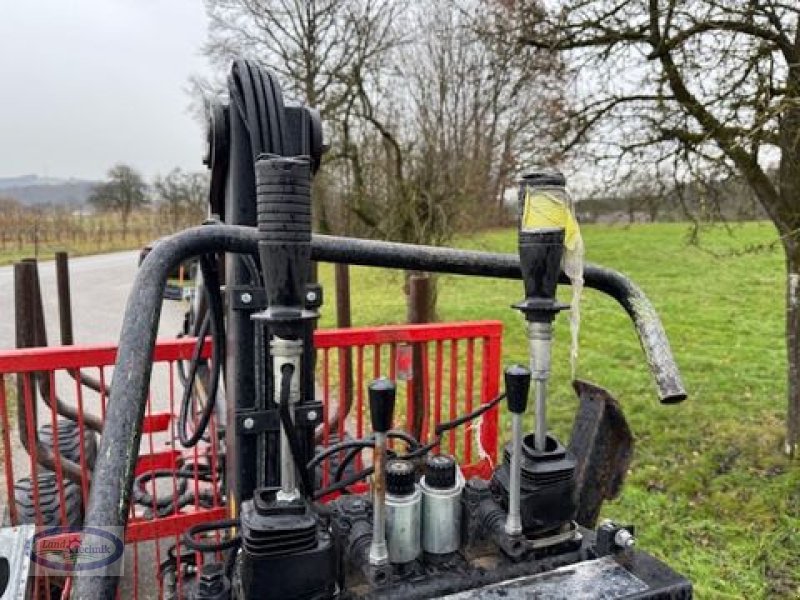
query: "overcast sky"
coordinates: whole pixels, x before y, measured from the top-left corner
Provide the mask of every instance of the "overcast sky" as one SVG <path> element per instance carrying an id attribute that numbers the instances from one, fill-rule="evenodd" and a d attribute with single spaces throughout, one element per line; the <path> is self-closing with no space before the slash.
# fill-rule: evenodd
<path id="1" fill-rule="evenodd" d="M 207 73 L 207 62 L 198 54 L 205 37 L 207 24 L 202 0 L 0 0 L 0 178 L 27 174 L 98 179 L 116 162 L 126 162 L 141 170 L 148 178 L 177 166 L 192 170 L 202 169 L 203 127 L 188 112 L 189 96 L 186 91 L 190 75 Z"/>

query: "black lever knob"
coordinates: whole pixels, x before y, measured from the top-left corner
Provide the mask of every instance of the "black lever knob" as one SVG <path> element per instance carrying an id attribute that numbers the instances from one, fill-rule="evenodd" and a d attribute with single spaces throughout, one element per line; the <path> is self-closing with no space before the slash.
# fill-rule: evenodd
<path id="1" fill-rule="evenodd" d="M 509 411 L 516 414 L 521 414 L 525 412 L 529 393 L 531 378 L 531 371 L 522 365 L 512 365 L 506 369 L 504 376 L 507 402 Z"/>
<path id="2" fill-rule="evenodd" d="M 396 393 L 396 387 L 393 381 L 387 378 L 384 377 L 371 381 L 368 389 L 371 421 L 373 432 L 385 433 L 389 431 L 392 425 Z"/>

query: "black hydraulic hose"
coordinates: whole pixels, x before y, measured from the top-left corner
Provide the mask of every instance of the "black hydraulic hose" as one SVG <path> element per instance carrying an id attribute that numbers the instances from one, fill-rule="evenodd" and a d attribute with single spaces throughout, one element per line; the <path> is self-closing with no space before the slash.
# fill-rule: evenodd
<path id="1" fill-rule="evenodd" d="M 181 403 L 178 427 L 179 442 L 186 448 L 193 447 L 202 438 L 212 417 L 218 391 L 221 372 L 224 361 L 225 342 L 223 308 L 219 290 L 219 281 L 212 263 L 212 259 L 207 256 L 201 256 L 200 263 L 209 309 L 202 323 L 193 352 Z M 200 354 L 210 327 L 212 338 L 212 365 L 209 386 L 206 395 L 206 402 L 192 435 L 188 435 L 187 430 L 197 373 L 201 361 Z"/>
<path id="2" fill-rule="evenodd" d="M 506 393 L 501 393 L 493 399 L 481 405 L 470 412 L 455 418 L 449 421 L 442 422 L 437 425 L 434 430 L 438 438 L 446 432 L 475 419 L 481 416 L 497 405 L 501 401 L 506 397 Z"/>
<path id="3" fill-rule="evenodd" d="M 189 307 L 184 317 L 183 330 L 176 336 L 180 338 L 187 336 L 198 338 L 200 330 L 208 313 L 207 304 L 207 292 L 205 292 L 205 286 L 203 286 L 204 292 L 200 296 L 196 305 Z M 188 382 L 184 360 L 178 360 L 176 363 L 176 368 L 181 385 L 185 387 Z M 203 344 L 199 339 L 196 343 Z"/>
<path id="4" fill-rule="evenodd" d="M 125 312 L 105 423 L 86 515 L 86 526 L 124 526 L 127 522 L 131 493 L 152 366 L 152 357 L 161 310 L 163 292 L 170 272 L 182 261 L 192 257 L 213 252 L 228 252 L 254 255 L 257 251 L 257 237 L 255 228 L 227 225 L 204 225 L 161 239 L 148 255 L 137 273 Z M 312 260 L 435 271 L 447 273 L 516 279 L 520 279 L 519 262 L 516 256 L 323 236 L 312 238 Z M 652 306 L 639 288 L 618 272 L 587 264 L 584 270 L 585 285 L 611 295 L 624 307 L 633 320 L 657 383 L 662 402 L 676 402 L 687 396 L 663 329 Z M 76 578 L 74 597 L 88 600 L 113 598 L 119 580 L 109 566 L 108 575 L 100 574 Z"/>
<path id="5" fill-rule="evenodd" d="M 346 440 L 324 448 L 313 457 L 308 463 L 306 469 L 311 470 L 331 454 L 351 448 L 359 449 L 370 448 L 374 446 L 374 437 L 370 436 L 366 438 L 354 439 Z M 420 446 L 420 442 L 410 434 L 400 430 L 390 430 L 387 434 L 388 438 L 401 440 L 407 443 L 412 448 Z"/>
<path id="6" fill-rule="evenodd" d="M 335 484 L 340 482 L 346 471 L 348 466 L 362 450 L 361 448 L 352 448 L 344 457 L 337 466 L 333 479 L 333 483 Z"/>
<path id="7" fill-rule="evenodd" d="M 187 448 L 194 446 L 200 439 L 205 429 L 206 420 L 205 419 L 206 413 L 210 419 L 210 411 L 205 410 L 212 401 L 210 397 L 206 397 L 206 403 L 200 421 L 197 425 L 193 434 L 189 435 L 187 431 L 194 387 L 200 362 L 200 356 L 211 325 L 210 315 L 206 315 L 198 332 L 190 361 L 190 367 L 187 375 L 180 406 L 178 425 L 178 435 L 181 445 Z"/>
<path id="8" fill-rule="evenodd" d="M 251 285 L 255 287 L 263 287 L 262 280 L 254 257 L 250 255 L 240 255 L 242 262 L 245 266 L 251 279 Z"/>
<path id="9" fill-rule="evenodd" d="M 307 471 L 312 470 L 329 456 L 341 451 L 349 449 L 361 450 L 367 448 L 372 448 L 374 445 L 374 439 L 363 439 L 361 440 L 349 440 L 335 444 L 326 448 L 317 454 L 310 460 L 306 466 Z"/>
<path id="10" fill-rule="evenodd" d="M 238 518 L 231 518 L 218 521 L 199 523 L 188 528 L 183 535 L 183 541 L 184 545 L 193 550 L 204 553 L 222 551 L 238 547 L 240 540 L 238 535 L 234 536 L 222 541 L 201 541 L 195 538 L 197 535 L 208 532 L 236 528 L 240 527 L 240 522 Z"/>
<path id="11" fill-rule="evenodd" d="M 311 459 L 306 466 L 307 470 L 311 470 L 326 458 L 335 453 L 348 449 L 359 449 L 370 448 L 374 446 L 374 436 L 366 438 L 346 440 L 324 448 Z M 415 438 L 406 432 L 397 430 L 390 430 L 387 434 L 388 438 L 402 440 L 412 447 L 416 447 L 420 446 L 420 442 Z"/>
<path id="12" fill-rule="evenodd" d="M 444 433 L 476 418 L 482 415 L 494 407 L 506 397 L 504 392 L 493 399 L 474 410 L 449 421 L 443 422 L 436 426 L 434 439 L 429 443 L 421 445 L 404 455 L 399 455 L 398 458 L 410 460 L 422 457 L 440 444 Z M 374 468 L 371 466 L 344 480 L 336 482 L 328 487 L 315 492 L 314 498 L 318 499 L 337 491 L 345 491 L 347 487 L 365 478 L 374 472 Z"/>
<path id="13" fill-rule="evenodd" d="M 374 447 L 374 437 L 371 436 L 367 438 L 343 441 L 325 448 L 315 455 L 306 466 L 310 478 L 315 467 L 332 455 L 345 450 L 350 450 L 338 467 L 335 481 L 341 477 L 340 473 L 353 458 L 364 449 Z M 387 437 L 391 439 L 399 439 L 403 441 L 412 449 L 420 447 L 421 443 L 408 433 L 398 430 L 392 430 L 387 433 Z"/>
<path id="14" fill-rule="evenodd" d="M 175 487 L 174 494 L 181 495 L 186 491 L 187 485 L 187 481 L 194 478 L 195 473 L 188 471 L 174 471 L 167 469 L 155 469 L 157 470 L 147 471 L 138 476 L 134 482 L 134 501 L 140 505 L 149 508 L 161 508 L 173 504 L 173 493 L 171 490 L 169 495 L 159 496 L 153 486 L 154 490 L 152 494 L 146 489 L 145 485 L 152 480 L 162 478 L 175 478 Z"/>
<path id="15" fill-rule="evenodd" d="M 345 491 L 347 488 L 356 483 L 363 480 L 374 472 L 374 467 L 370 466 L 355 474 L 343 480 L 337 482 L 323 489 L 315 491 L 313 496 L 315 500 L 319 500 L 325 496 L 340 491 Z"/>
<path id="16" fill-rule="evenodd" d="M 279 406 L 279 414 L 282 426 L 288 438 L 294 466 L 295 470 L 300 473 L 301 495 L 306 496 L 311 494 L 313 487 L 308 472 L 300 462 L 302 455 L 300 441 L 297 430 L 291 417 L 291 413 L 289 403 L 290 396 L 291 382 L 294 370 L 290 364 L 284 364 L 281 371 Z"/>
<path id="17" fill-rule="evenodd" d="M 225 339 L 226 341 L 224 314 L 224 307 L 221 292 L 221 285 L 216 264 L 216 255 L 209 255 L 201 258 L 200 263 L 208 306 L 208 312 L 211 318 L 212 344 L 212 362 L 213 368 L 209 385 L 209 395 L 212 400 L 212 408 L 217 396 L 220 380 L 225 368 Z"/>
<path id="18" fill-rule="evenodd" d="M 205 285 L 202 286 L 203 292 L 196 298 L 197 302 L 189 307 L 184 316 L 184 321 L 182 331 L 176 336 L 179 338 L 186 336 L 197 337 L 208 312 L 207 303 L 208 294 L 205 290 Z M 188 381 L 183 359 L 176 362 L 177 373 L 182 386 L 186 386 Z M 201 278 L 197 277 L 196 282 Z"/>
<path id="19" fill-rule="evenodd" d="M 501 401 L 506 397 L 506 393 L 501 394 L 470 412 L 449 421 L 443 422 L 437 425 L 434 430 L 435 436 L 432 441 L 413 450 L 403 457 L 409 459 L 418 458 L 423 456 L 440 444 L 444 433 L 481 416 L 497 405 Z"/>
<path id="20" fill-rule="evenodd" d="M 338 483 L 344 475 L 348 466 L 362 450 L 363 448 L 354 447 L 349 451 L 337 466 L 333 479 L 333 483 Z M 400 439 L 406 443 L 410 449 L 415 449 L 421 446 L 420 442 L 406 432 L 393 430 L 386 434 L 388 438 Z M 389 449 L 386 454 L 393 454 Z"/>

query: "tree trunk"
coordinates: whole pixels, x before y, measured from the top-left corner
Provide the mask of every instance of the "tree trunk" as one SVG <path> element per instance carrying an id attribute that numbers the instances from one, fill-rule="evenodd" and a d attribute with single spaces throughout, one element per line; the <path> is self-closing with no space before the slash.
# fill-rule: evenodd
<path id="1" fill-rule="evenodd" d="M 787 244 L 786 253 L 787 278 L 786 291 L 786 338 L 788 371 L 787 392 L 788 407 L 787 418 L 787 436 L 785 450 L 788 455 L 793 457 L 797 455 L 798 445 L 800 441 L 800 245 L 793 243 Z"/>

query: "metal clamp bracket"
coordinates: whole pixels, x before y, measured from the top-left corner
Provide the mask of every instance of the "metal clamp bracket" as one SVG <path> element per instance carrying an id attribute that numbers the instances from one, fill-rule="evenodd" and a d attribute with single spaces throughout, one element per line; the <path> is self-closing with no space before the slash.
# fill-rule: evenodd
<path id="1" fill-rule="evenodd" d="M 238 413 L 236 419 L 237 429 L 237 433 L 241 435 L 255 435 L 267 432 L 280 432 L 280 421 L 277 409 L 259 411 L 251 410 L 245 411 Z"/>
<path id="2" fill-rule="evenodd" d="M 294 409 L 294 423 L 299 427 L 306 428 L 315 427 L 322 422 L 323 407 L 321 402 L 317 401 L 312 403 L 305 403 L 296 405 Z"/>
<path id="3" fill-rule="evenodd" d="M 241 285 L 231 287 L 230 300 L 230 305 L 234 310 L 253 311 L 258 311 L 266 309 L 266 293 L 263 287 Z"/>
<path id="4" fill-rule="evenodd" d="M 266 293 L 263 287 L 259 287 L 246 285 L 232 286 L 230 298 L 231 305 L 234 310 L 251 311 L 262 311 L 267 308 Z M 304 301 L 306 310 L 312 310 L 317 309 L 323 304 L 323 293 L 322 286 L 317 283 L 309 283 L 306 286 Z"/>

